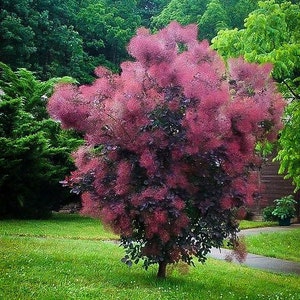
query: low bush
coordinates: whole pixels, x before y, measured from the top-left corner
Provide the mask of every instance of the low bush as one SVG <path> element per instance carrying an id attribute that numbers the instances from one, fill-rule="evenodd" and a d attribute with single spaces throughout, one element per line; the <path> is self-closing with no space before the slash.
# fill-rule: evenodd
<path id="1" fill-rule="evenodd" d="M 265 208 L 264 208 L 262 212 L 264 222 L 265 221 L 277 221 L 278 219 L 279 218 L 275 216 L 271 213 L 274 211 L 275 207 L 276 206 L 269 206 Z"/>

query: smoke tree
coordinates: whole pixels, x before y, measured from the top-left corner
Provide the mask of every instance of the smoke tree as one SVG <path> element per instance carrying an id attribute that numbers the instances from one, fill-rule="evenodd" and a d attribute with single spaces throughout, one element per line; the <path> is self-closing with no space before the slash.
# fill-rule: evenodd
<path id="1" fill-rule="evenodd" d="M 220 247 L 226 237 L 235 242 L 238 229 L 233 209 L 251 202 L 256 190 L 254 169 L 260 162 L 254 151 L 256 142 L 272 141 L 277 138 L 284 102 L 270 76 L 271 66 L 246 63 L 243 59 L 230 60 L 227 67 L 218 54 L 210 48 L 206 41 L 197 41 L 197 25 L 180 26 L 176 21 L 154 35 L 142 27 L 128 44 L 128 51 L 135 60 L 122 63 L 120 75 L 114 74 L 102 67 L 98 67 L 95 72 L 98 77 L 91 86 L 58 85 L 48 104 L 48 109 L 52 117 L 60 120 L 64 128 L 74 128 L 84 133 L 86 144 L 74 153 L 77 169 L 64 181 L 75 192 L 82 192 L 83 213 L 98 217 L 120 235 L 126 254 L 123 261 L 130 265 L 142 259 L 146 268 L 152 264 L 159 264 L 158 277 L 165 277 L 167 264 L 183 261 L 191 265 L 194 256 L 202 263 L 212 247 Z"/>

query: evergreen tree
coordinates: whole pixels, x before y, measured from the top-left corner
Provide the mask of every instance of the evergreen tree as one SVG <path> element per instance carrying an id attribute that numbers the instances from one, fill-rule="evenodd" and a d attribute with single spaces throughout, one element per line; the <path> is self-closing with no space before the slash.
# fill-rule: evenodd
<path id="1" fill-rule="evenodd" d="M 64 191 L 59 183 L 63 176 L 74 167 L 69 155 L 72 149 L 80 144 L 79 140 L 74 133 L 62 132 L 59 124 L 50 119 L 46 110 L 46 98 L 50 96 L 53 85 L 59 79 L 54 79 L 44 82 L 37 80 L 33 74 L 25 69 L 13 72 L 6 64 L 0 63 L 0 146 L 1 150 L 0 157 L 0 218 L 14 217 L 21 218 L 43 218 L 48 217 L 53 209 L 57 209 L 60 205 L 69 201 L 76 201 L 76 197 L 71 197 Z M 64 80 L 71 81 L 66 78 Z"/>

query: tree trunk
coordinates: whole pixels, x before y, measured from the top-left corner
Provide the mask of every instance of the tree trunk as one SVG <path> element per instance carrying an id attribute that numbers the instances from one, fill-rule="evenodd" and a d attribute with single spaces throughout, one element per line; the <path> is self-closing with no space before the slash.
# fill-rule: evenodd
<path id="1" fill-rule="evenodd" d="M 159 261 L 159 267 L 157 275 L 158 278 L 166 278 L 166 271 L 167 263 L 165 261 L 161 261 L 160 263 Z"/>

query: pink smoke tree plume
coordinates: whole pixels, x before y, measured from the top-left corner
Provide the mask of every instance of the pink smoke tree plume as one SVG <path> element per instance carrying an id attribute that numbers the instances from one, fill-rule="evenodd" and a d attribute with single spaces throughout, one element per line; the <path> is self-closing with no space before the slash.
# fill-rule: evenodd
<path id="1" fill-rule="evenodd" d="M 270 75 L 272 66 L 246 63 L 242 58 L 232 59 L 225 63 L 217 53 L 210 48 L 207 41 L 197 41 L 197 25 L 182 26 L 173 21 L 169 26 L 154 34 L 143 28 L 139 29 L 128 45 L 128 52 L 134 59 L 121 64 L 121 74 L 113 74 L 102 66 L 94 70 L 98 78 L 90 85 L 77 86 L 68 84 L 58 85 L 48 104 L 48 111 L 54 119 L 60 120 L 63 128 L 74 128 L 85 135 L 85 145 L 80 147 L 74 154 L 77 169 L 64 181 L 73 191 L 82 193 L 82 213 L 97 217 L 119 234 L 126 254 L 123 260 L 129 265 L 142 259 L 145 268 L 152 264 L 158 264 L 158 277 L 166 277 L 166 266 L 181 260 L 192 265 L 194 257 L 203 263 L 212 247 L 221 247 L 226 237 L 233 241 L 237 239 L 238 227 L 233 210 L 253 201 L 257 188 L 254 170 L 260 165 L 260 160 L 254 149 L 258 142 L 275 141 L 282 125 L 281 118 L 285 103 Z"/>

